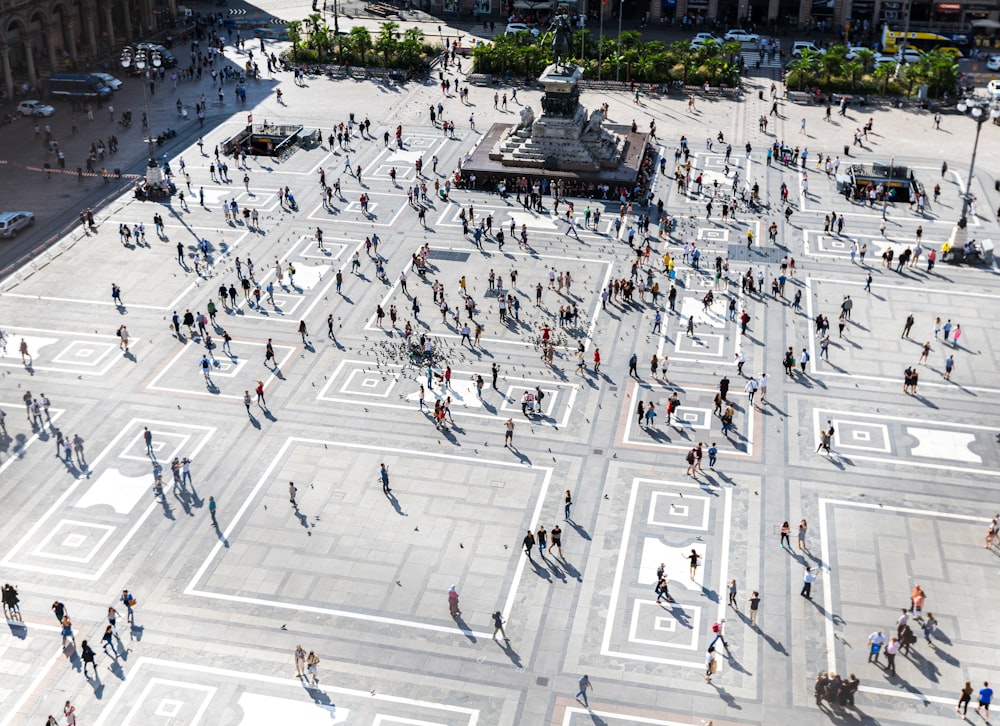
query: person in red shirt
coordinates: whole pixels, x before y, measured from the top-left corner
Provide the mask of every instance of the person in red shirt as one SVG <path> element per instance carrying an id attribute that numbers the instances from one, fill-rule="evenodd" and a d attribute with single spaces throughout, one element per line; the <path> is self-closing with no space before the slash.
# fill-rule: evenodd
<path id="1" fill-rule="evenodd" d="M 599 348 L 595 348 L 593 357 L 595 372 L 595 374 L 599 374 L 601 359 Z"/>

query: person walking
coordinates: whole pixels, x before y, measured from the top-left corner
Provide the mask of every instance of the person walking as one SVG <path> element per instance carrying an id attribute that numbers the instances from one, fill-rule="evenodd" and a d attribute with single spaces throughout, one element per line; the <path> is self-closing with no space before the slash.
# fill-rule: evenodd
<path id="1" fill-rule="evenodd" d="M 210 496 L 208 504 L 209 513 L 211 518 L 211 525 L 217 528 L 218 526 L 217 517 L 216 519 L 217 505 L 214 496 Z"/>
<path id="2" fill-rule="evenodd" d="M 117 661 L 118 657 L 118 654 L 113 642 L 114 626 L 109 624 L 106 628 L 105 632 L 102 638 L 102 647 L 105 653 L 108 654 L 108 649 L 111 648 L 111 654 Z"/>
<path id="3" fill-rule="evenodd" d="M 515 425 L 511 417 L 504 423 L 505 429 L 505 448 L 513 448 L 512 439 Z"/>
<path id="4" fill-rule="evenodd" d="M 576 700 L 580 701 L 585 707 L 589 708 L 587 692 L 589 690 L 594 690 L 588 675 L 584 674 L 578 680 L 579 689 L 575 696 Z"/>
<path id="5" fill-rule="evenodd" d="M 805 573 L 803 579 L 803 586 L 800 595 L 811 600 L 811 591 L 813 583 L 816 581 L 818 575 L 815 569 L 816 568 L 806 567 Z"/>
<path id="6" fill-rule="evenodd" d="M 122 594 L 120 597 L 120 601 L 126 606 L 127 612 L 127 620 L 130 625 L 134 625 L 134 608 L 137 603 L 137 601 L 133 594 L 126 588 L 122 590 Z"/>
<path id="7" fill-rule="evenodd" d="M 98 672 L 96 666 L 96 653 L 89 644 L 87 640 L 83 640 L 81 644 L 81 659 L 83 663 L 83 674 L 89 678 L 87 671 L 88 665 L 94 668 L 94 677 L 98 678 Z"/>
<path id="8" fill-rule="evenodd" d="M 735 610 L 739 611 L 737 600 L 737 584 L 736 579 L 732 579 L 728 586 L 728 602 Z"/>
<path id="9" fill-rule="evenodd" d="M 980 713 L 980 709 L 985 708 L 986 714 L 985 718 L 987 723 L 989 723 L 989 709 L 991 704 L 993 693 L 993 689 L 990 688 L 988 682 L 984 681 L 983 686 L 979 691 L 978 705 L 975 710 L 978 715 Z"/>
<path id="10" fill-rule="evenodd" d="M 758 591 L 753 591 L 749 599 L 748 597 L 750 622 L 752 627 L 757 627 L 757 619 L 759 611 L 760 597 Z"/>
<path id="11" fill-rule="evenodd" d="M 529 528 L 525 537 L 523 538 L 522 543 L 526 555 L 531 559 L 531 551 L 532 547 L 536 544 L 536 540 L 533 533 Z"/>
<path id="12" fill-rule="evenodd" d="M 891 674 L 896 675 L 895 666 L 895 659 L 900 647 L 900 643 L 896 636 L 890 638 L 885 650 L 887 661 L 887 669 Z"/>
<path id="13" fill-rule="evenodd" d="M 790 542 L 790 526 L 788 521 L 784 521 L 780 529 L 780 542 L 782 548 L 791 551 Z"/>
<path id="14" fill-rule="evenodd" d="M 318 674 L 318 667 L 320 660 L 314 651 L 310 650 L 306 658 L 307 671 L 311 680 L 312 685 L 316 687 L 319 683 Z"/>
<path id="15" fill-rule="evenodd" d="M 506 635 L 504 628 L 504 620 L 501 611 L 495 611 L 492 616 L 494 624 L 493 640 L 495 640 L 498 632 L 502 635 L 505 642 L 509 642 L 509 639 Z"/>
<path id="16" fill-rule="evenodd" d="M 879 655 L 887 640 L 880 629 L 870 634 L 867 640 L 869 644 L 869 651 L 868 662 L 878 664 Z"/>
<path id="17" fill-rule="evenodd" d="M 797 540 L 797 546 L 800 551 L 808 551 L 805 541 L 806 540 L 807 524 L 805 519 L 802 519 L 798 525 Z"/>
<path id="18" fill-rule="evenodd" d="M 461 614 L 459 607 L 459 596 L 457 592 L 457 585 L 453 584 L 449 589 L 447 597 L 450 615 L 454 618 Z"/>
<path id="19" fill-rule="evenodd" d="M 572 498 L 571 492 L 568 488 L 565 492 L 564 503 L 564 517 L 565 521 L 571 521 L 571 508 L 573 503 Z"/>
<path id="20" fill-rule="evenodd" d="M 294 651 L 294 659 L 296 674 L 299 679 L 305 677 L 306 667 L 306 652 L 301 645 L 297 645 Z"/>
<path id="21" fill-rule="evenodd" d="M 715 654 L 715 650 L 714 647 L 709 647 L 706 656 L 706 664 L 705 679 L 706 683 L 711 682 L 713 675 L 717 672 L 718 664 Z"/>
<path id="22" fill-rule="evenodd" d="M 290 481 L 288 486 L 289 498 L 290 503 L 293 509 L 298 509 L 297 504 L 296 498 L 297 494 L 297 489 L 293 482 Z"/>
<path id="23" fill-rule="evenodd" d="M 553 547 L 557 549 L 559 558 L 562 559 L 563 555 L 561 547 L 561 542 L 562 530 L 557 524 L 549 533 L 550 543 L 548 550 L 550 553 Z"/>
<path id="24" fill-rule="evenodd" d="M 387 494 L 391 492 L 391 488 L 389 488 L 389 475 L 387 466 L 381 462 L 379 474 L 382 485 L 383 492 Z"/>
<path id="25" fill-rule="evenodd" d="M 696 551 L 696 550 L 692 548 L 690 554 L 682 556 L 689 562 L 689 575 L 692 580 L 695 580 L 696 573 L 701 557 Z"/>

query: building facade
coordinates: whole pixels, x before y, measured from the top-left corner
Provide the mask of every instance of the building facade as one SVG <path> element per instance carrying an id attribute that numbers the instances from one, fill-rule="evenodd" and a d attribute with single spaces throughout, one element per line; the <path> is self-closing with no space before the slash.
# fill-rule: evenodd
<path id="1" fill-rule="evenodd" d="M 0 70 L 2 74 L 2 90 L 7 99 L 35 90 L 50 73 L 72 69 L 97 70 L 97 59 L 113 54 L 121 44 L 136 41 L 172 23 L 178 12 L 177 0 L 167 0 L 162 4 L 154 0 L 0 0 Z"/>

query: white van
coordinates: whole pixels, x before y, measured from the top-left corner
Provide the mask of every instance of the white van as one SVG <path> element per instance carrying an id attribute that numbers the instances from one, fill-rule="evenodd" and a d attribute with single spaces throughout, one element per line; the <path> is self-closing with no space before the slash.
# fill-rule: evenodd
<path id="1" fill-rule="evenodd" d="M 987 85 L 987 91 L 990 97 L 995 100 L 1000 100 L 1000 81 L 996 80 L 990 80 Z"/>

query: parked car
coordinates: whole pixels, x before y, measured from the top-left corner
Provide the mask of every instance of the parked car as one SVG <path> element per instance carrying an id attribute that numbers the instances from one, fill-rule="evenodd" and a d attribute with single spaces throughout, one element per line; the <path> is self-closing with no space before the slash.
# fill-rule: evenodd
<path id="1" fill-rule="evenodd" d="M 23 116 L 46 117 L 53 115 L 55 109 L 51 106 L 36 100 L 26 100 L 19 103 L 17 107 L 17 112 Z"/>
<path id="2" fill-rule="evenodd" d="M 33 213 L 25 211 L 0 213 L 0 237 L 14 237 L 22 229 L 34 224 L 35 218 Z"/>
<path id="3" fill-rule="evenodd" d="M 849 60 L 855 59 L 860 51 L 868 51 L 872 50 L 864 46 L 858 45 L 849 45 L 847 53 L 845 54 L 845 58 Z"/>
<path id="4" fill-rule="evenodd" d="M 754 43 L 759 42 L 761 36 L 741 29 L 731 29 L 725 33 L 724 38 L 726 40 L 735 40 L 744 43 Z"/>
<path id="5" fill-rule="evenodd" d="M 876 54 L 874 58 L 874 62 L 876 66 L 886 64 L 895 64 L 899 61 L 895 56 L 880 54 Z"/>
<path id="6" fill-rule="evenodd" d="M 990 98 L 994 100 L 1000 100 L 1000 81 L 996 80 L 990 80 L 987 85 L 987 92 Z"/>
<path id="7" fill-rule="evenodd" d="M 792 57 L 797 58 L 801 56 L 803 50 L 808 50 L 817 54 L 825 54 L 825 50 L 819 47 L 810 41 L 794 41 L 791 52 Z"/>
<path id="8" fill-rule="evenodd" d="M 122 81 L 109 74 L 101 72 L 96 72 L 91 75 L 94 75 L 101 79 L 105 84 L 108 87 L 113 91 L 119 90 L 123 84 Z"/>
<path id="9" fill-rule="evenodd" d="M 897 51 L 896 56 L 896 60 L 911 64 L 919 61 L 923 54 L 918 50 L 912 47 L 901 51 Z"/>
<path id="10" fill-rule="evenodd" d="M 696 49 L 708 43 L 721 43 L 720 39 L 712 33 L 706 32 L 699 32 L 692 40 L 690 45 L 691 49 Z"/>
<path id="11" fill-rule="evenodd" d="M 524 32 L 528 32 L 535 36 L 539 36 L 540 32 L 537 28 L 533 28 L 523 23 L 509 23 L 506 27 L 505 33 L 509 35 Z"/>
<path id="12" fill-rule="evenodd" d="M 986 65 L 987 69 L 993 71 L 1000 71 L 1000 55 L 994 55 L 989 58 Z"/>

